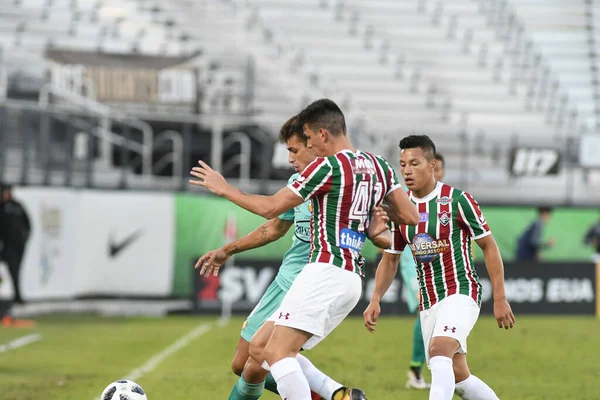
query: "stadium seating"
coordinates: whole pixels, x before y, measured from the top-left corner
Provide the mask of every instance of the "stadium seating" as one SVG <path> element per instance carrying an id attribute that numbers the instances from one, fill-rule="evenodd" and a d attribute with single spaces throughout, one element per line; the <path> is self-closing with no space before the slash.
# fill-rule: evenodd
<path id="1" fill-rule="evenodd" d="M 569 99 L 577 109 L 581 119 L 590 128 L 598 123 L 598 116 L 594 113 L 594 96 L 598 97 L 598 68 L 600 64 L 598 57 L 598 41 L 600 37 L 598 33 L 594 28 L 600 21 L 600 8 L 592 2 L 586 7 L 584 2 L 568 2 L 557 0 L 510 0 L 507 4 L 512 6 L 512 10 L 521 20 L 528 34 L 542 57 L 547 61 L 557 80 L 564 89 Z"/>
<path id="2" fill-rule="evenodd" d="M 569 144 L 564 137 L 575 135 L 597 122 L 594 102 L 597 58 L 590 54 L 586 25 L 592 23 L 582 4 L 528 0 L 458 0 L 450 2 L 427 0 L 292 0 L 284 2 L 275 0 L 182 0 L 167 2 L 136 0 L 10 0 L 0 7 L 0 43 L 3 49 L 3 64 L 14 86 L 15 77 L 27 76 L 18 85 L 33 85 L 44 80 L 44 51 L 54 48 L 125 53 L 179 55 L 201 50 L 202 55 L 189 64 L 201 67 L 205 87 L 203 109 L 207 113 L 244 113 L 274 136 L 283 120 L 314 98 L 327 96 L 338 102 L 347 113 L 353 142 L 396 160 L 397 138 L 414 131 L 430 134 L 447 155 L 451 180 L 484 189 L 509 187 L 508 155 L 512 145 L 540 144 L 561 148 Z M 578 177 L 585 188 L 591 181 L 588 175 Z M 234 100 L 223 104 L 224 92 Z"/>

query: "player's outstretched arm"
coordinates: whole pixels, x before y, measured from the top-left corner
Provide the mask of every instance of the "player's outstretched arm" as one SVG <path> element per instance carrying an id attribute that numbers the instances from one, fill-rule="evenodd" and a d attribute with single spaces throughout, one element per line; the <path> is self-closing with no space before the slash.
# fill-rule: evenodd
<path id="1" fill-rule="evenodd" d="M 375 333 L 375 328 L 380 312 L 380 301 L 391 285 L 396 275 L 400 258 L 400 254 L 393 254 L 388 252 L 384 252 L 383 256 L 377 267 L 375 277 L 375 283 L 373 292 L 370 303 L 363 314 L 364 322 L 365 326 L 371 333 Z"/>
<path id="2" fill-rule="evenodd" d="M 390 193 L 384 198 L 389 207 L 387 209 L 390 220 L 399 225 L 409 225 L 413 226 L 418 224 L 420 219 L 416 206 L 410 201 L 408 195 L 399 187 Z"/>
<path id="3" fill-rule="evenodd" d="M 488 235 L 476 240 L 477 245 L 482 249 L 487 270 L 491 281 L 493 293 L 494 305 L 494 314 L 498 324 L 498 327 L 508 329 L 513 327 L 515 322 L 515 318 L 506 297 L 504 281 L 504 267 L 500 252 L 493 235 Z"/>
<path id="4" fill-rule="evenodd" d="M 204 187 L 215 194 L 226 198 L 235 204 L 253 213 L 268 219 L 274 218 L 286 211 L 301 204 L 304 200 L 287 187 L 282 189 L 274 195 L 270 196 L 255 195 L 246 193 L 228 184 L 225 179 L 219 172 L 215 171 L 202 161 L 199 161 L 199 167 L 193 167 L 190 174 L 199 179 L 188 181 L 194 185 Z"/>
<path id="5" fill-rule="evenodd" d="M 294 220 L 285 220 L 278 218 L 274 218 L 261 225 L 261 226 L 248 234 L 229 243 L 216 250 L 209 251 L 201 257 L 195 265 L 195 269 L 200 269 L 200 275 L 209 276 L 211 273 L 217 276 L 220 268 L 232 255 L 263 246 L 279 239 L 284 236 L 293 224 Z"/>

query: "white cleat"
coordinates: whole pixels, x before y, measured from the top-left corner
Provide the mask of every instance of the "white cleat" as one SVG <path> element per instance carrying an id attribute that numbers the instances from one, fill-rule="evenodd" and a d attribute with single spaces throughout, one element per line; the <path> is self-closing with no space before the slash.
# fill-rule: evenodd
<path id="1" fill-rule="evenodd" d="M 409 370 L 407 374 L 408 379 L 406 383 L 405 384 L 405 388 L 408 389 L 415 389 L 422 390 L 429 389 L 431 385 L 424 380 L 423 376 L 422 375 L 419 379 L 412 370 Z"/>

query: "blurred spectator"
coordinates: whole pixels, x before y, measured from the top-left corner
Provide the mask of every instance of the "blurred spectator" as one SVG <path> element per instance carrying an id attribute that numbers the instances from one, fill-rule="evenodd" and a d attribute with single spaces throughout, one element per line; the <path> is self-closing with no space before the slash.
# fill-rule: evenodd
<path id="1" fill-rule="evenodd" d="M 0 257 L 8 266 L 9 272 L 12 279 L 15 293 L 14 302 L 21 304 L 23 301 L 21 296 L 20 283 L 20 271 L 21 263 L 30 234 L 31 230 L 30 222 L 27 213 L 21 204 L 12 197 L 12 187 L 8 185 L 0 185 L 0 241 L 2 245 L 0 253 Z M 2 325 L 12 325 L 16 322 L 7 314 L 2 317 Z"/>
<path id="2" fill-rule="evenodd" d="M 594 260 L 596 262 L 600 262 L 600 217 L 595 223 L 591 225 L 584 238 L 584 242 L 585 244 L 593 247 L 595 251 Z"/>
<path id="3" fill-rule="evenodd" d="M 438 153 L 436 153 L 435 158 L 437 161 L 434 171 L 434 176 L 436 180 L 440 182 L 443 181 L 443 178 L 445 174 L 445 160 L 442 154 Z"/>
<path id="4" fill-rule="evenodd" d="M 551 248 L 555 242 L 553 238 L 544 243 L 542 240 L 543 227 L 551 217 L 552 208 L 548 207 L 538 207 L 538 218 L 530 224 L 519 238 L 517 243 L 516 260 L 519 261 L 540 261 L 541 259 L 540 254 L 543 249 Z"/>

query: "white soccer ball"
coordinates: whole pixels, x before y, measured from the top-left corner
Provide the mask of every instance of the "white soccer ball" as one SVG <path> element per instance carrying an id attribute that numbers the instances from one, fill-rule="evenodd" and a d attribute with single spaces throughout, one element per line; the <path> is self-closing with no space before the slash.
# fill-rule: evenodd
<path id="1" fill-rule="evenodd" d="M 101 400 L 147 400 L 147 396 L 141 386 L 136 383 L 132 381 L 126 380 L 118 380 L 108 385 L 102 393 Z"/>

